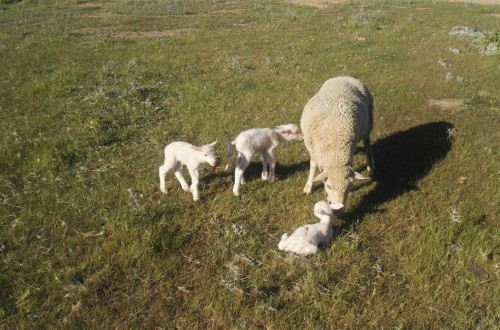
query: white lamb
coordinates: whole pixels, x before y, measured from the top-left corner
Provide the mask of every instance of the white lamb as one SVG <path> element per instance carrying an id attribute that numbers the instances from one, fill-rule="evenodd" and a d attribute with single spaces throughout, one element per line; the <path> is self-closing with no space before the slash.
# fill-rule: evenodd
<path id="1" fill-rule="evenodd" d="M 374 102 L 372 94 L 362 82 L 354 78 L 348 77 L 338 77 L 327 80 L 316 95 L 306 104 L 301 119 L 301 126 L 306 147 L 310 155 L 310 171 L 308 179 L 303 191 L 308 195 L 311 191 L 314 175 L 317 165 L 322 171 L 313 181 L 323 180 L 329 203 L 339 203 L 346 205 L 349 192 L 352 187 L 353 178 L 368 179 L 354 171 L 352 166 L 354 152 L 359 141 L 363 140 L 367 159 L 367 169 L 370 174 L 374 169 L 374 164 L 371 152 L 370 135 L 373 125 L 373 114 Z M 344 214 L 345 209 L 337 211 L 338 215 Z"/>
<path id="2" fill-rule="evenodd" d="M 236 167 L 235 172 L 235 181 L 233 189 L 234 196 L 240 195 L 240 185 L 245 183 L 244 172 L 250 163 L 252 156 L 256 153 L 260 153 L 263 166 L 263 170 L 261 175 L 262 179 L 271 182 L 275 180 L 275 167 L 276 161 L 274 155 L 274 149 L 282 142 L 294 140 L 302 140 L 303 138 L 300 128 L 296 125 L 292 124 L 278 126 L 274 129 L 268 128 L 256 128 L 245 131 L 239 134 L 236 139 L 229 144 L 228 149 L 228 161 L 233 150 L 236 149 L 238 153 L 238 156 L 235 163 Z M 226 170 L 229 168 L 227 164 Z"/>
<path id="3" fill-rule="evenodd" d="M 218 141 L 198 147 L 185 142 L 177 141 L 167 145 L 164 151 L 165 153 L 165 159 L 164 164 L 159 167 L 160 188 L 163 193 L 167 193 L 165 185 L 165 178 L 168 171 L 173 170 L 176 177 L 180 183 L 183 190 L 192 192 L 194 202 L 195 201 L 199 201 L 199 195 L 198 189 L 199 179 L 198 169 L 202 164 L 207 163 L 213 167 L 217 167 L 220 163 L 220 159 L 216 152 L 215 146 Z M 181 172 L 183 164 L 187 167 L 192 181 L 191 186 L 188 185 Z"/>
<path id="4" fill-rule="evenodd" d="M 281 240 L 278 245 L 278 249 L 302 255 L 308 255 L 313 254 L 319 251 L 319 245 L 326 245 L 331 241 L 333 234 L 332 222 L 334 210 L 342 209 L 344 207 L 341 203 L 329 205 L 326 201 L 318 201 L 314 207 L 314 215 L 319 218 L 321 222 L 314 224 L 310 224 L 302 226 L 297 229 L 290 235 L 287 233 L 283 234 Z"/>

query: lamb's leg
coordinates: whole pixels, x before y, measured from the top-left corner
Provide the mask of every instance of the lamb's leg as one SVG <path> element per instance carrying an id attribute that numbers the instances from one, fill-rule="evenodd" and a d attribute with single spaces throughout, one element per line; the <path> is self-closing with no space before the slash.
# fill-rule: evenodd
<path id="1" fill-rule="evenodd" d="M 268 180 L 269 175 L 268 166 L 269 163 L 268 156 L 265 152 L 262 152 L 261 155 L 262 162 L 263 168 L 261 176 L 262 180 Z"/>
<path id="2" fill-rule="evenodd" d="M 372 174 L 374 172 L 375 168 L 375 166 L 372 154 L 371 147 L 371 142 L 369 137 L 367 137 L 363 139 L 364 146 L 367 159 L 367 170 L 369 174 Z"/>
<path id="3" fill-rule="evenodd" d="M 199 190 L 198 192 L 199 176 L 198 171 L 199 170 L 190 168 L 188 169 L 191 177 L 192 182 L 190 188 L 193 195 L 193 200 L 195 201 L 199 201 Z"/>
<path id="4" fill-rule="evenodd" d="M 310 170 L 308 178 L 305 186 L 303 190 L 303 191 L 305 194 L 309 194 L 311 193 L 314 176 L 317 165 L 315 161 L 312 158 L 310 161 Z"/>
<path id="5" fill-rule="evenodd" d="M 190 191 L 190 188 L 188 184 L 184 178 L 181 171 L 182 171 L 182 165 L 179 163 L 177 163 L 174 170 L 174 174 L 178 180 L 181 185 L 182 189 L 185 191 Z"/>
<path id="6" fill-rule="evenodd" d="M 233 192 L 235 196 L 239 196 L 240 192 L 240 185 L 245 182 L 244 181 L 244 172 L 247 167 L 248 167 L 250 158 L 252 157 L 248 157 L 242 154 L 241 153 L 238 157 L 236 161 L 235 176 L 235 181 L 233 189 Z"/>
<path id="7" fill-rule="evenodd" d="M 169 159 L 165 158 L 164 164 L 159 167 L 160 191 L 164 193 L 167 193 L 165 180 L 167 172 L 169 171 L 175 166 L 175 162 Z"/>
<path id="8" fill-rule="evenodd" d="M 268 182 L 273 182 L 275 179 L 275 171 L 276 161 L 274 155 L 273 149 L 270 149 L 268 152 L 267 156 L 269 164 L 270 169 L 269 170 Z"/>

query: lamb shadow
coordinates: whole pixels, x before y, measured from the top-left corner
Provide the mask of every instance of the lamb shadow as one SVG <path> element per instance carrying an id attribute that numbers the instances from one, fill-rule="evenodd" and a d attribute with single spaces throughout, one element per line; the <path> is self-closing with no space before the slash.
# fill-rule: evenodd
<path id="1" fill-rule="evenodd" d="M 307 177 L 309 170 L 310 163 L 308 159 L 308 161 L 305 161 L 298 163 L 287 165 L 281 165 L 277 162 L 276 169 L 276 176 L 279 180 L 283 180 L 294 175 L 295 173 L 300 172 L 305 173 L 306 176 L 304 178 L 304 184 Z"/>
<path id="2" fill-rule="evenodd" d="M 277 180 L 283 180 L 293 175 L 298 172 L 303 172 L 307 173 L 309 166 L 309 161 L 304 161 L 302 162 L 293 164 L 285 165 L 281 165 L 278 161 L 276 164 L 275 174 Z M 251 162 L 245 171 L 244 175 L 246 180 L 250 182 L 254 180 L 260 180 L 261 176 L 262 168 L 262 163 L 258 160 Z M 234 166 L 232 170 L 234 174 Z"/>
<path id="3" fill-rule="evenodd" d="M 444 159 L 451 148 L 451 141 L 448 134 L 449 130 L 453 129 L 453 125 L 446 122 L 434 122 L 417 126 L 404 131 L 395 133 L 376 142 L 372 147 L 376 168 L 373 178 L 376 185 L 359 203 L 357 207 L 344 216 L 344 229 L 351 226 L 353 222 L 363 218 L 366 214 L 383 211 L 378 208 L 385 203 L 396 198 L 401 195 L 416 188 L 416 183 L 428 174 L 435 164 Z"/>

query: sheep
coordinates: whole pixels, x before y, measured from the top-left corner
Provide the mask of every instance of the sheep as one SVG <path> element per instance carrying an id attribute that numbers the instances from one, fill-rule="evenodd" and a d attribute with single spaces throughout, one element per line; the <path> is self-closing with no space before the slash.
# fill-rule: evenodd
<path id="1" fill-rule="evenodd" d="M 199 176 L 198 169 L 202 164 L 207 163 L 214 168 L 220 165 L 220 159 L 216 152 L 215 146 L 218 141 L 198 147 L 186 142 L 176 141 L 166 146 L 164 151 L 165 155 L 164 164 L 159 167 L 160 189 L 163 193 L 167 193 L 165 185 L 165 178 L 168 171 L 173 170 L 176 177 L 180 183 L 183 190 L 192 192 L 194 202 L 195 201 L 199 201 L 199 191 L 198 193 Z M 188 185 L 181 172 L 183 164 L 187 167 L 192 181 L 191 186 Z"/>
<path id="2" fill-rule="evenodd" d="M 260 152 L 263 166 L 261 178 L 269 182 L 273 182 L 275 178 L 275 167 L 276 161 L 274 155 L 274 149 L 281 143 L 287 141 L 303 139 L 300 128 L 294 124 L 280 125 L 273 129 L 269 128 L 256 128 L 250 129 L 239 134 L 236 139 L 231 142 L 228 146 L 228 161 L 234 149 L 239 153 L 235 163 L 235 182 L 233 188 L 233 192 L 235 196 L 239 196 L 240 192 L 240 185 L 245 183 L 244 172 L 250 163 L 252 157 L 255 153 Z M 227 163 L 226 171 L 230 165 Z"/>
<path id="3" fill-rule="evenodd" d="M 318 201 L 314 207 L 314 215 L 320 219 L 319 223 L 305 225 L 298 228 L 290 235 L 287 233 L 283 234 L 278 245 L 278 249 L 302 255 L 308 255 L 313 254 L 319 251 L 319 246 L 328 244 L 331 240 L 333 235 L 332 221 L 333 211 L 343 208 L 343 205 L 339 203 L 330 205 L 324 201 Z"/>
<path id="4" fill-rule="evenodd" d="M 310 156 L 310 172 L 303 191 L 307 194 L 311 192 L 314 174 L 317 166 L 323 171 L 313 181 L 324 181 L 325 190 L 328 196 L 327 200 L 331 203 L 339 203 L 346 205 L 349 192 L 352 187 L 354 177 L 358 179 L 369 179 L 354 171 L 352 167 L 354 152 L 359 141 L 363 140 L 367 159 L 367 170 L 370 175 L 375 168 L 371 150 L 370 136 L 373 126 L 373 115 L 374 101 L 371 92 L 360 80 L 349 77 L 336 77 L 326 81 L 315 96 L 309 100 L 304 109 L 301 118 L 301 127 L 304 137 L 304 141 Z M 345 209 L 336 211 L 337 216 L 344 214 Z"/>

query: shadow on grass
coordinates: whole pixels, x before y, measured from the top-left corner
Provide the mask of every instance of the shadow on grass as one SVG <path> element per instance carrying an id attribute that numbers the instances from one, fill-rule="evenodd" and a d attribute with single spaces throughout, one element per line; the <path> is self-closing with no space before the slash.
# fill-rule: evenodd
<path id="1" fill-rule="evenodd" d="M 376 169 L 373 179 L 376 185 L 374 189 L 364 196 L 357 207 L 349 211 L 344 217 L 345 224 L 343 229 L 351 226 L 354 221 L 361 219 L 366 215 L 375 211 L 383 204 L 407 192 L 415 189 L 417 182 L 427 175 L 434 165 L 443 159 L 451 148 L 451 141 L 449 137 L 449 130 L 453 129 L 453 125 L 446 122 L 434 122 L 417 126 L 401 132 L 395 133 L 383 139 L 377 141 L 372 147 Z"/>
<path id="2" fill-rule="evenodd" d="M 276 165 L 275 174 L 277 180 L 284 180 L 298 172 L 305 172 L 304 184 L 307 177 L 308 170 L 309 166 L 309 161 L 305 161 L 299 163 L 287 165 L 282 165 L 277 162 Z M 249 182 L 257 180 L 261 180 L 262 166 L 260 159 L 252 161 L 246 169 L 244 173 L 245 179 Z M 229 167 L 228 171 L 219 173 L 212 173 L 206 176 L 205 180 L 208 181 L 218 177 L 224 177 L 231 176 L 234 180 L 234 165 Z"/>

